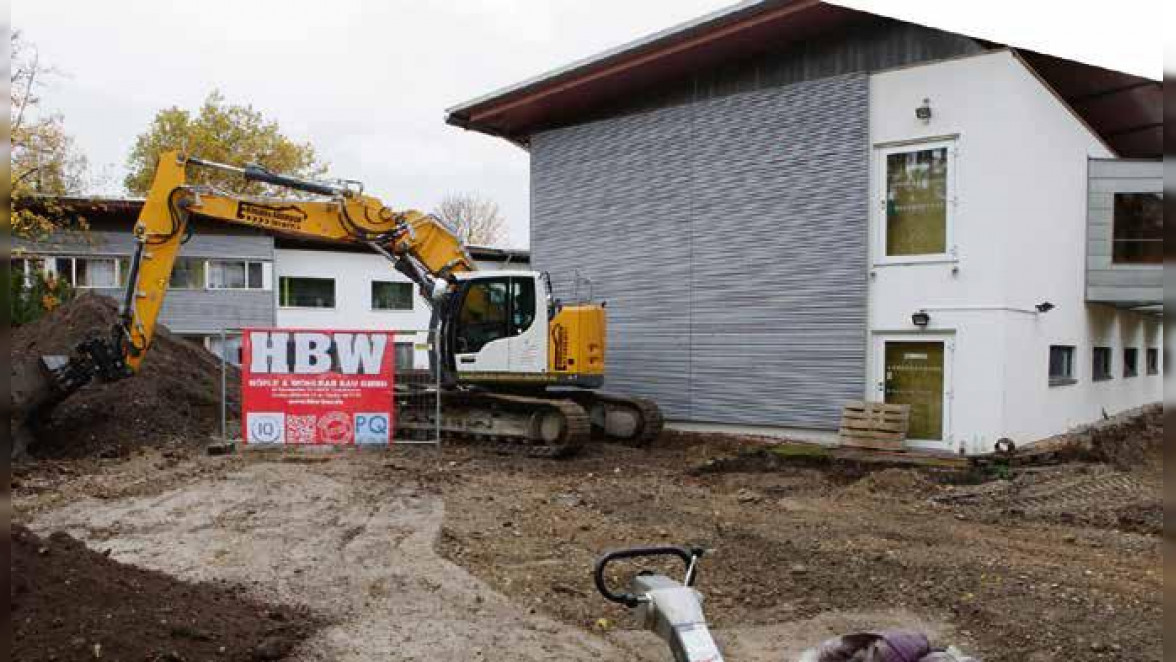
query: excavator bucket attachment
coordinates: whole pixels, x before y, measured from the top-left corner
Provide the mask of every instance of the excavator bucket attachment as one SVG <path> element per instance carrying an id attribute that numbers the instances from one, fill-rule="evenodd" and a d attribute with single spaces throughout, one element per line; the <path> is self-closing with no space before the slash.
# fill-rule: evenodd
<path id="1" fill-rule="evenodd" d="M 41 363 L 51 378 L 53 386 L 59 397 L 64 397 L 80 389 L 96 378 L 105 381 L 116 381 L 132 374 L 124 359 L 122 353 L 114 342 L 95 335 L 76 345 L 74 354 L 70 356 L 56 355 L 46 355 L 41 357 Z"/>

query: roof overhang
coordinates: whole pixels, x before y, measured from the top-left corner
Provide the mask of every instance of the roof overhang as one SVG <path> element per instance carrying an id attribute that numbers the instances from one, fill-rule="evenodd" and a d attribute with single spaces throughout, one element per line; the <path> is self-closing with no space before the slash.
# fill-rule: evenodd
<path id="1" fill-rule="evenodd" d="M 568 124 L 659 83 L 686 76 L 693 71 L 776 48 L 785 43 L 798 42 L 879 18 L 875 15 L 815 0 L 749 0 L 447 109 L 446 123 L 506 139 L 526 147 L 532 134 L 547 128 Z M 1055 92 L 1120 156 L 1154 158 L 1162 155 L 1162 86 L 1161 82 L 1026 50 L 1018 50 L 1022 57 Z M 1004 48 L 1002 44 L 976 40 L 989 48 Z"/>

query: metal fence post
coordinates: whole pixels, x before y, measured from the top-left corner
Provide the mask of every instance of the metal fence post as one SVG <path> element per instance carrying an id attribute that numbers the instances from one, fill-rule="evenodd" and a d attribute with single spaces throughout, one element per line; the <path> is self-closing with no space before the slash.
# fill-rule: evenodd
<path id="1" fill-rule="evenodd" d="M 222 327 L 220 334 L 221 381 L 221 442 L 228 442 L 227 429 L 227 339 L 226 328 Z"/>
<path id="2" fill-rule="evenodd" d="M 435 385 L 435 434 L 434 439 L 439 449 L 441 442 L 441 370 L 440 360 L 430 361 L 435 364 L 434 369 Z M 430 352 L 430 356 L 439 356 L 438 351 L 439 347 L 437 343 L 437 329 L 432 329 L 429 334 Z"/>

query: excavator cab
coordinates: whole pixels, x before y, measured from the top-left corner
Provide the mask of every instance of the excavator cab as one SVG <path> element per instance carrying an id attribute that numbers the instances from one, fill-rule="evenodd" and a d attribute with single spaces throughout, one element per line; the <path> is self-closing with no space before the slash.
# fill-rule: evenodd
<path id="1" fill-rule="evenodd" d="M 541 375 L 547 372 L 547 330 L 550 312 L 545 282 L 538 273 L 527 271 L 471 272 L 456 275 L 455 307 L 457 312 L 448 338 L 454 362 L 453 368 L 460 379 L 510 380 L 519 373 Z"/>

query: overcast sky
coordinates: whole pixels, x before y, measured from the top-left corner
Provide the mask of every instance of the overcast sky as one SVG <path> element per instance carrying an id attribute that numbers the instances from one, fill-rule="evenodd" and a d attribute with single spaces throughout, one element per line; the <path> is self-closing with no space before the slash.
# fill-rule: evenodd
<path id="1" fill-rule="evenodd" d="M 135 136 L 144 129 L 156 111 L 172 105 L 194 109 L 212 89 L 220 89 L 231 103 L 248 103 L 279 122 L 288 136 L 312 142 L 337 176 L 359 180 L 392 207 L 430 209 L 448 192 L 477 191 L 496 200 L 510 223 L 509 245 L 528 245 L 528 159 L 525 151 L 505 142 L 444 125 L 443 109 L 504 86 L 730 4 L 730 0 L 384 0 L 276 1 L 232 0 L 13 0 L 11 20 L 40 51 L 42 60 L 61 72 L 42 93 L 46 107 L 59 112 L 92 166 L 95 193 L 121 193 L 123 164 Z M 1165 15 L 1161 0 L 1119 0 L 1111 4 L 1045 0 L 846 0 L 841 4 L 1156 78 L 1162 75 Z"/>

